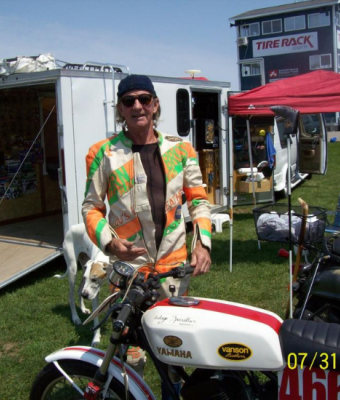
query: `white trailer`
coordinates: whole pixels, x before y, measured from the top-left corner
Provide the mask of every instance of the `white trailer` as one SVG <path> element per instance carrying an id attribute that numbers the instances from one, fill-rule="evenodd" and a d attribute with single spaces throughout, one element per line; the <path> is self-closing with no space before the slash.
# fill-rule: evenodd
<path id="1" fill-rule="evenodd" d="M 39 72 L 11 73 L 0 75 L 0 237 L 0 289 L 61 254 L 63 237 L 69 227 L 82 221 L 81 211 L 86 179 L 85 157 L 91 144 L 120 131 L 115 122 L 116 91 L 119 81 L 129 73 L 128 68 L 118 65 L 102 65 L 94 63 L 83 64 L 68 64 L 62 67 Z M 192 142 L 197 151 L 207 192 L 214 214 L 228 207 L 228 180 L 227 93 L 231 85 L 226 82 L 215 82 L 207 80 L 150 76 L 160 101 L 162 112 L 158 129 L 169 135 L 177 135 Z"/>

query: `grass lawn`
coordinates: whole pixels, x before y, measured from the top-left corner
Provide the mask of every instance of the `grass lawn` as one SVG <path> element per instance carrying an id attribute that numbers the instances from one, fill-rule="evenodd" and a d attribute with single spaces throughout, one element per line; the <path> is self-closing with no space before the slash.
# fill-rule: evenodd
<path id="1" fill-rule="evenodd" d="M 0 296 L 0 375 L 2 383 L 0 387 L 0 400 L 27 400 L 31 384 L 37 373 L 45 364 L 44 357 L 58 348 L 81 344 L 90 346 L 92 335 L 88 326 L 76 326 L 72 323 L 68 300 L 68 281 L 54 279 L 53 275 L 65 271 L 65 264 L 63 258 L 59 258 L 2 290 Z M 287 287 L 288 281 L 288 260 L 278 257 L 278 250 L 283 247 L 280 243 L 262 242 L 260 251 L 258 246 L 252 210 L 253 206 L 234 208 L 233 273 L 229 273 L 229 226 L 225 224 L 224 231 L 213 235 L 212 269 L 208 275 L 192 279 L 190 295 L 222 299 L 252 305 L 270 310 L 284 317 L 288 295 Z M 329 162 L 328 171 L 325 176 L 314 176 L 295 189 L 292 194 L 292 204 L 298 204 L 297 198 L 301 197 L 310 205 L 325 207 L 330 210 L 335 210 L 340 189 L 340 141 L 329 144 Z M 150 363 L 147 364 L 146 378 L 159 397 L 158 380 Z M 110 326 L 108 323 L 103 331 L 101 348 L 105 349 Z M 108 293 L 106 288 L 101 293 L 102 298 Z"/>

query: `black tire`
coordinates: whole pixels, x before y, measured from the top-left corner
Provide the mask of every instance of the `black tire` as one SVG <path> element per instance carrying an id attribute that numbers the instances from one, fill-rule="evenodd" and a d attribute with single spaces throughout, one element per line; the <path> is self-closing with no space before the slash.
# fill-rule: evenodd
<path id="1" fill-rule="evenodd" d="M 52 362 L 43 368 L 37 376 L 32 386 L 30 394 L 30 400 L 78 400 L 84 397 L 74 388 L 70 384 Z M 77 360 L 63 360 L 58 363 L 62 368 L 75 382 L 84 392 L 89 380 L 92 380 L 97 369 L 97 367 L 91 364 Z M 113 377 L 105 399 L 110 399 L 121 400 L 125 399 L 125 390 L 123 385 Z M 129 393 L 129 398 L 135 400 L 135 397 Z"/>

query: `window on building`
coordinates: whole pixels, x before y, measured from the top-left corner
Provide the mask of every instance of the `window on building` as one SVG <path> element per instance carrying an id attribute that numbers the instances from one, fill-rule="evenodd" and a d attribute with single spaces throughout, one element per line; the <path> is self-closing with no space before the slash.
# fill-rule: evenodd
<path id="1" fill-rule="evenodd" d="M 331 54 L 325 54 L 323 55 L 314 55 L 309 57 L 310 65 L 310 69 L 313 70 L 318 69 L 331 68 L 332 66 L 332 61 Z"/>
<path id="2" fill-rule="evenodd" d="M 338 54 L 338 72 L 340 68 L 340 54 Z"/>
<path id="3" fill-rule="evenodd" d="M 282 20 L 280 19 L 276 19 L 278 20 L 274 20 L 266 21 L 262 22 L 262 33 L 265 34 L 279 33 L 282 32 Z"/>
<path id="4" fill-rule="evenodd" d="M 246 77 L 250 76 L 261 75 L 261 71 L 260 64 L 258 63 L 250 63 L 248 64 L 242 64 L 242 77 Z"/>
<path id="5" fill-rule="evenodd" d="M 289 17 L 284 19 L 284 25 L 285 31 L 291 31 L 305 29 L 305 17 L 304 15 L 300 15 L 300 16 Z"/>
<path id="6" fill-rule="evenodd" d="M 330 13 L 328 12 L 324 13 L 320 13 L 312 14 L 308 15 L 308 27 L 311 28 L 319 27 L 324 26 L 329 26 L 330 24 Z"/>
<path id="7" fill-rule="evenodd" d="M 240 36 L 243 37 L 248 37 L 260 35 L 260 25 L 257 21 L 257 23 L 252 23 L 244 25 L 241 25 L 240 30 Z"/>

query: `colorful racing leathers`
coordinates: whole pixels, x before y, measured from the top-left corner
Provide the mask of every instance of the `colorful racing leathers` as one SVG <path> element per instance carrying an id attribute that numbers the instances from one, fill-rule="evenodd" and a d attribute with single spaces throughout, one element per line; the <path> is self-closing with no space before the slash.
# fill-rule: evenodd
<path id="1" fill-rule="evenodd" d="M 158 142 L 164 168 L 166 183 L 166 199 L 165 206 L 166 222 L 162 240 L 157 252 L 155 241 L 155 226 L 152 218 L 150 205 L 147 192 L 147 178 L 138 152 L 134 154 L 131 149 L 132 143 L 123 132 L 93 145 L 90 149 L 86 158 L 87 170 L 87 180 L 82 212 L 87 231 L 93 242 L 105 253 L 105 247 L 111 240 L 113 236 L 134 242 L 135 246 L 146 248 L 148 252 L 131 262 L 133 266 L 149 265 L 161 273 L 187 260 L 185 221 L 183 215 L 182 195 L 185 194 L 188 209 L 193 224 L 194 234 L 192 244 L 192 250 L 195 246 L 199 237 L 204 246 L 211 249 L 211 230 L 210 207 L 205 190 L 202 186 L 202 178 L 195 151 L 189 142 L 183 142 L 179 137 L 171 136 L 165 136 L 158 131 Z M 107 208 L 105 202 L 106 196 L 109 207 L 109 212 L 106 220 Z M 188 285 L 183 282 L 183 290 Z"/>

